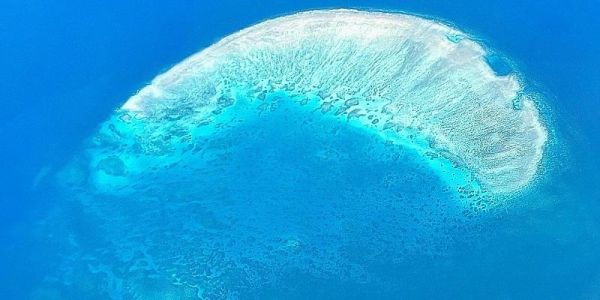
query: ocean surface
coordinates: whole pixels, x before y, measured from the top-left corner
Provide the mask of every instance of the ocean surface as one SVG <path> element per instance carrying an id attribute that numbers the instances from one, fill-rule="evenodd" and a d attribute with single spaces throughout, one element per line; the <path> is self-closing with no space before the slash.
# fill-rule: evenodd
<path id="1" fill-rule="evenodd" d="M 600 161 L 596 156 L 600 148 L 600 40 L 599 3 L 595 1 L 298 1 L 110 1 L 91 3 L 4 0 L 0 6 L 0 298 L 11 299 L 600 299 Z"/>

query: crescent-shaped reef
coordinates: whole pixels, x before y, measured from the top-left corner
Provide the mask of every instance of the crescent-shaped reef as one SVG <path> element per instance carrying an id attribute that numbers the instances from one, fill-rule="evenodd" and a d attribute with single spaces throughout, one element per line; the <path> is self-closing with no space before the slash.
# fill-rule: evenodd
<path id="1" fill-rule="evenodd" d="M 397 298 L 407 282 L 395 277 L 390 283 L 388 269 L 402 270 L 411 257 L 449 255 L 450 246 L 484 236 L 477 221 L 500 211 L 536 179 L 548 136 L 535 102 L 515 72 L 499 72 L 485 48 L 467 35 L 439 21 L 405 14 L 343 10 L 324 10 L 299 13 L 262 22 L 229 36 L 174 66 L 131 97 L 86 141 L 81 152 L 58 173 L 59 186 L 69 200 L 62 213 L 56 213 L 55 223 L 72 222 L 78 227 L 57 236 L 67 236 L 64 264 L 52 278 L 60 278 L 67 286 L 83 281 L 86 288 L 100 286 L 107 297 L 141 299 L 234 299 L 241 295 L 252 295 L 244 298 L 268 299 L 270 290 L 296 291 L 294 287 L 279 284 L 305 278 L 337 288 L 349 283 L 363 290 L 382 291 Z M 310 295 L 316 289 L 309 284 L 305 288 Z"/>
<path id="2" fill-rule="evenodd" d="M 130 176 L 144 171 L 143 164 L 161 148 L 162 162 L 169 165 L 180 156 L 175 139 L 167 141 L 166 136 L 172 136 L 175 130 L 179 136 L 195 137 L 199 134 L 198 125 L 208 123 L 223 111 L 234 109 L 241 98 L 260 103 L 268 93 L 283 93 L 303 104 L 310 102 L 324 113 L 333 114 L 360 126 L 372 128 L 386 138 L 395 141 L 431 158 L 433 167 L 438 168 L 451 183 L 463 184 L 471 178 L 472 184 L 495 193 L 515 192 L 528 185 L 535 176 L 542 157 L 547 134 L 535 105 L 515 74 L 497 75 L 487 62 L 485 49 L 475 41 L 456 29 L 435 21 L 410 15 L 348 10 L 326 10 L 305 12 L 266 21 L 229 36 L 178 64 L 165 73 L 160 75 L 126 102 L 115 117 L 104 124 L 102 131 L 109 132 L 120 127 L 121 161 L 126 160 Z M 94 159 L 94 168 L 101 161 L 110 163 L 109 154 L 98 154 Z M 149 149 L 139 144 L 154 144 Z"/>

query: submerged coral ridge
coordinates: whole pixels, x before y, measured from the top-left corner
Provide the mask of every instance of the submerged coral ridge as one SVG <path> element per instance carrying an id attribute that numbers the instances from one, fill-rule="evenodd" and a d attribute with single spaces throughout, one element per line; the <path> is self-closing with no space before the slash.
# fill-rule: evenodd
<path id="1" fill-rule="evenodd" d="M 78 281 L 72 276 L 93 276 L 90 280 L 101 282 L 98 293 L 131 295 L 136 299 L 160 298 L 189 292 L 207 299 L 222 299 L 244 295 L 258 295 L 276 287 L 288 276 L 303 276 L 343 282 L 364 282 L 374 286 L 385 286 L 386 279 L 365 267 L 372 261 L 388 259 L 401 264 L 407 257 L 421 253 L 442 256 L 455 235 L 467 231 L 469 237 L 478 233 L 467 229 L 473 216 L 455 201 L 453 192 L 447 188 L 400 145 L 388 143 L 372 132 L 349 126 L 332 115 L 322 115 L 315 100 L 303 107 L 281 94 L 267 94 L 262 102 L 239 101 L 235 113 L 224 112 L 212 123 L 200 126 L 192 139 L 177 134 L 160 138 L 178 141 L 143 151 L 136 130 L 105 126 L 82 159 L 73 161 L 64 172 L 64 182 L 75 188 L 68 194 L 81 202 L 85 220 L 92 220 L 102 242 L 90 249 L 65 250 L 73 256 L 66 265 L 78 265 L 71 261 L 84 261 L 85 269 L 58 275 L 68 281 Z M 98 158 L 122 148 L 139 150 L 121 156 L 119 163 L 114 156 L 96 162 Z M 88 164 L 93 166 L 89 183 L 79 181 L 81 169 L 86 170 Z M 473 204 L 488 203 L 481 195 L 464 192 Z M 161 159 L 171 160 L 172 152 L 178 152 L 179 159 L 169 164 Z M 145 162 L 137 171 L 133 163 Z M 121 165 L 129 165 L 125 172 Z M 176 144 L 182 149 L 171 149 Z"/>

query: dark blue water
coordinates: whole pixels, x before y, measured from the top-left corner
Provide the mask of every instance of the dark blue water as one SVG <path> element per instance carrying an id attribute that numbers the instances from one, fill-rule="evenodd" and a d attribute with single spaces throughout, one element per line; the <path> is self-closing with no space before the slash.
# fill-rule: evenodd
<path id="1" fill-rule="evenodd" d="M 277 299 L 286 298 L 383 298 L 600 299 L 600 200 L 597 152 L 599 148 L 600 76 L 598 6 L 594 1 L 562 2 L 461 1 L 457 2 L 337 1 L 303 1 L 301 5 L 266 0 L 254 3 L 237 1 L 164 3 L 118 2 L 95 4 L 9 0 L 0 4 L 0 72 L 2 109 L 0 113 L 0 200 L 1 206 L 0 295 L 8 299 L 104 299 L 120 295 L 107 293 L 106 283 L 150 292 L 137 295 L 142 298 L 171 289 L 174 299 L 196 296 L 199 288 L 174 289 L 166 270 L 176 268 L 180 282 L 194 282 L 194 275 L 207 269 L 227 270 L 227 260 L 197 249 L 221 249 L 247 272 L 225 272 L 213 286 L 231 287 L 239 298 Z M 534 89 L 544 94 L 544 117 L 559 146 L 550 150 L 544 173 L 546 179 L 520 202 L 500 213 L 474 217 L 459 213 L 439 179 L 428 172 L 411 153 L 385 143 L 369 132 L 289 106 L 261 116 L 270 121 L 244 123 L 213 140 L 233 145 L 227 164 L 211 169 L 218 180 L 192 181 L 215 202 L 221 194 L 225 202 L 179 205 L 178 197 L 190 197 L 173 193 L 160 201 L 128 202 L 119 197 L 96 199 L 91 206 L 64 198 L 64 191 L 52 184 L 53 173 L 77 156 L 83 144 L 123 101 L 159 73 L 224 36 L 265 19 L 302 10 L 335 7 L 370 8 L 409 12 L 445 20 L 476 36 L 512 60 Z M 149 253 L 131 249 L 132 257 L 156 256 L 162 271 L 155 275 L 146 264 L 130 281 L 118 283 L 132 267 L 129 263 L 106 268 L 104 263 L 121 260 L 108 250 L 124 232 L 135 232 L 138 227 Z M 162 174 L 173 178 L 170 190 L 183 190 L 177 184 L 191 184 L 182 174 Z M 220 299 L 225 294 L 216 289 L 206 289 L 205 297 Z M 387 186 L 377 186 L 383 173 L 391 178 Z M 184 264 L 166 260 L 181 254 Z M 198 234 L 191 237 L 177 235 L 186 231 Z M 224 155 L 216 145 L 213 155 Z M 269 144 L 269 151 L 256 151 Z M 499 64 L 500 73 L 508 67 Z"/>

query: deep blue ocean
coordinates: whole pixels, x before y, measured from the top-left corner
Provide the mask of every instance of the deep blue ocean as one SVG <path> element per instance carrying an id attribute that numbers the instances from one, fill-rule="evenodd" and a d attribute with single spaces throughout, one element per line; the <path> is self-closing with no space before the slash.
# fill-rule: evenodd
<path id="1" fill-rule="evenodd" d="M 463 0 L 451 1 L 235 1 L 109 1 L 99 2 L 3 0 L 0 4 L 0 234 L 0 299 L 565 299 L 600 299 L 600 125 L 600 3 L 596 0 L 568 1 Z M 165 113 L 155 124 L 119 110 L 128 98 L 179 62 L 233 33 L 266 20 L 307 10 L 335 8 L 406 13 L 444 22 L 498 53 L 506 63 L 489 61 L 497 76 L 516 71 L 528 89 L 535 92 L 541 119 L 550 136 L 535 181 L 521 193 L 491 204 L 486 191 L 450 188 L 446 177 L 436 175 L 431 166 L 448 161 L 429 151 L 415 151 L 381 137 L 375 129 L 380 119 L 370 116 L 368 127 L 349 117 L 343 121 L 318 102 L 322 94 L 301 95 L 277 91 L 235 97 L 235 109 L 222 97 L 210 123 L 201 123 L 190 133 L 180 133 L 187 106 L 155 109 Z M 134 149 L 158 158 L 154 160 L 127 154 Z M 152 125 L 170 132 L 164 136 Z M 136 142 L 145 132 L 150 138 Z"/>

